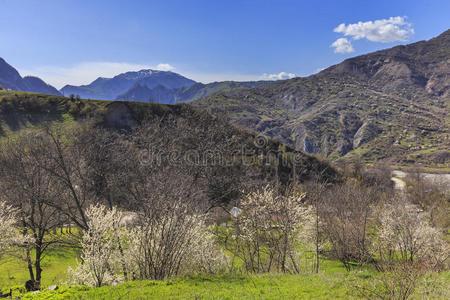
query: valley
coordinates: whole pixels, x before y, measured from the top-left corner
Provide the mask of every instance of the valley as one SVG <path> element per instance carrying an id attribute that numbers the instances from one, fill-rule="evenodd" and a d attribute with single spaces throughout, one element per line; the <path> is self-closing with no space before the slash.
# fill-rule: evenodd
<path id="1" fill-rule="evenodd" d="M 315 1 L 141 1 L 122 3 L 118 1 L 44 1 L 2 1 L 0 71 L 0 299 L 450 299 L 450 31 L 448 24 L 449 3 L 443 1 L 355 2 Z"/>

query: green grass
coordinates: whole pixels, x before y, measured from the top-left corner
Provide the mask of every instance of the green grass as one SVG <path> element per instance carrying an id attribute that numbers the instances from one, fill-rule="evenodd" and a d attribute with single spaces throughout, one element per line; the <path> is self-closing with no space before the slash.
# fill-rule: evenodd
<path id="1" fill-rule="evenodd" d="M 26 264 L 18 259 L 3 260 L 0 264 L 0 285 L 3 286 L 3 291 L 9 291 L 9 288 L 13 288 L 13 298 L 20 296 L 24 299 L 356 299 L 360 298 L 357 287 L 370 285 L 379 274 L 375 271 L 369 268 L 347 272 L 340 262 L 325 260 L 321 261 L 321 271 L 317 274 L 312 273 L 309 264 L 302 265 L 303 273 L 299 275 L 289 274 L 232 274 L 187 276 L 175 279 L 160 281 L 134 281 L 121 284 L 114 287 L 108 286 L 97 288 L 78 286 L 69 287 L 63 284 L 67 279 L 67 267 L 76 265 L 76 250 L 66 248 L 50 251 L 43 264 L 44 273 L 43 288 L 56 283 L 61 287 L 56 291 L 44 291 L 38 294 L 25 293 L 23 285 L 28 278 Z M 429 281 L 435 285 L 439 283 L 437 294 L 427 294 L 427 299 L 439 299 L 445 292 L 445 288 L 450 282 L 450 272 L 445 272 L 433 275 Z M 414 299 L 422 299 L 426 292 L 422 289 L 416 292 Z"/>
<path id="2" fill-rule="evenodd" d="M 340 266 L 335 270 L 330 271 L 326 270 L 316 274 L 299 275 L 285 274 L 236 275 L 220 275 L 210 276 L 202 275 L 186 277 L 172 280 L 158 281 L 135 281 L 126 283 L 113 287 L 108 286 L 99 288 L 79 287 L 63 287 L 56 291 L 48 291 L 35 295 L 27 294 L 21 299 L 361 299 L 358 286 L 367 285 L 378 275 L 367 270 L 347 272 Z M 439 299 L 443 299 L 449 294 L 445 292 L 445 287 L 449 282 L 449 272 L 428 277 L 428 284 L 434 287 L 434 293 L 430 293 L 426 286 L 417 290 L 412 299 Z M 436 291 L 436 282 L 440 285 Z"/>
<path id="3" fill-rule="evenodd" d="M 75 249 L 69 248 L 59 248 L 55 249 L 49 249 L 42 261 L 43 277 L 42 284 L 44 286 L 63 283 L 67 280 L 67 271 L 69 266 L 75 266 L 77 262 L 76 260 L 77 252 Z M 25 282 L 30 279 L 27 267 L 27 263 L 23 259 L 12 257 L 8 257 L 0 261 L 0 289 L 7 289 L 8 287 L 19 286 L 19 285 L 24 286 Z"/>
<path id="4" fill-rule="evenodd" d="M 336 276 L 324 273 L 310 275 L 293 275 L 271 274 L 248 276 L 231 275 L 213 276 L 202 276 L 186 277 L 174 280 L 159 281 L 138 281 L 127 283 L 114 287 L 91 288 L 87 289 L 82 287 L 69 288 L 54 292 L 46 292 L 41 295 L 29 298 L 36 299 L 69 299 L 73 298 L 88 299 L 189 299 L 293 299 L 297 298 L 310 299 L 320 298 L 325 299 L 349 299 L 351 293 L 342 279 L 346 277 L 356 277 L 360 275 Z"/>

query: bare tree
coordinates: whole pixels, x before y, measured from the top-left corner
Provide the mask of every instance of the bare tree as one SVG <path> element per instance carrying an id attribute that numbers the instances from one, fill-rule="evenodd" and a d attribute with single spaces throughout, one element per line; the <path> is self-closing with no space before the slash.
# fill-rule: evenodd
<path id="1" fill-rule="evenodd" d="M 72 124 L 67 126 L 46 128 L 43 137 L 46 149 L 45 153 L 39 153 L 44 157 L 42 158 L 35 156 L 36 161 L 41 162 L 39 167 L 47 172 L 53 180 L 55 186 L 60 191 L 60 197 L 55 201 L 49 201 L 48 204 L 66 216 L 70 221 L 83 230 L 88 230 L 88 225 L 85 210 L 88 205 L 99 201 L 95 187 L 95 182 L 91 176 L 91 166 L 86 158 L 90 149 L 89 144 L 89 140 L 83 139 L 86 132 L 90 132 L 92 125 L 88 123 L 79 125 Z"/>
<path id="2" fill-rule="evenodd" d="M 328 185 L 326 181 L 324 182 L 320 179 L 323 177 L 317 174 L 312 180 L 305 185 L 306 189 L 306 200 L 308 204 L 312 206 L 314 217 L 314 244 L 316 260 L 315 267 L 315 272 L 318 273 L 320 265 L 320 256 L 322 245 L 324 241 L 322 223 L 321 216 L 322 218 L 323 213 L 325 198 L 327 194 Z"/>
<path id="3" fill-rule="evenodd" d="M 133 236 L 133 249 L 127 254 L 133 258 L 135 269 L 135 277 L 142 279 L 164 279 L 181 273 L 191 250 L 197 246 L 206 225 L 205 206 L 200 205 L 201 196 L 196 195 L 196 191 L 192 189 L 192 178 L 183 176 L 174 170 L 166 171 L 146 177 L 142 184 L 136 183 L 131 191 L 136 199 L 140 199 L 142 207 L 137 213 L 137 218 Z"/>
<path id="4" fill-rule="evenodd" d="M 59 193 L 52 177 L 39 166 L 47 164 L 44 154 L 46 150 L 45 142 L 39 134 L 32 133 L 30 134 L 23 134 L 2 143 L 0 155 L 0 198 L 14 206 L 18 209 L 22 227 L 25 235 L 29 234 L 34 238 L 25 247 L 30 279 L 33 283 L 34 287 L 38 289 L 42 276 L 42 259 L 48 247 L 60 241 L 58 236 L 53 234 L 53 230 L 60 224 L 59 219 L 59 211 L 47 204 L 50 202 L 57 202 L 59 198 Z M 34 260 L 31 258 L 30 247 L 34 248 Z"/>
<path id="5" fill-rule="evenodd" d="M 324 203 L 323 215 L 322 220 L 323 220 L 324 232 L 332 246 L 332 255 L 343 263 L 347 270 L 350 270 L 352 264 L 356 263 L 360 266 L 373 260 L 373 256 L 370 252 L 371 246 L 368 237 L 368 230 L 372 215 L 372 210 L 376 199 L 375 190 L 365 187 L 353 182 L 350 182 L 342 185 L 334 186 L 329 192 Z"/>

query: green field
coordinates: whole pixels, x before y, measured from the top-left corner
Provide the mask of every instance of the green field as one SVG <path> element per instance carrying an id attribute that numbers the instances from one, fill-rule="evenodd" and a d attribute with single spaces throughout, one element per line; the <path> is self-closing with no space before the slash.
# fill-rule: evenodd
<path id="1" fill-rule="evenodd" d="M 0 285 L 5 293 L 13 287 L 13 297 L 23 296 L 23 299 L 356 299 L 361 298 L 360 287 L 364 286 L 371 287 L 379 275 L 376 271 L 369 269 L 355 270 L 347 272 L 341 263 L 327 260 L 322 261 L 321 271 L 317 274 L 312 274 L 308 264 L 303 267 L 304 273 L 299 275 L 287 274 L 259 274 L 255 275 L 238 273 L 217 275 L 199 275 L 161 281 L 136 281 L 120 284 L 114 287 L 105 286 L 100 288 L 82 287 L 69 287 L 64 283 L 67 279 L 67 267 L 76 265 L 76 251 L 71 249 L 60 249 L 50 251 L 44 260 L 43 288 L 56 283 L 60 286 L 59 291 L 48 291 L 37 294 L 25 294 L 23 286 L 28 277 L 26 266 L 24 262 L 18 259 L 8 259 L 0 262 Z M 413 299 L 446 299 L 450 296 L 444 288 L 450 284 L 450 272 L 444 272 L 438 275 L 434 274 L 427 276 L 415 293 Z"/>
<path id="2" fill-rule="evenodd" d="M 42 266 L 43 272 L 43 286 L 47 286 L 53 284 L 62 284 L 67 277 L 67 270 L 69 266 L 74 266 L 78 263 L 76 258 L 77 254 L 76 250 L 69 248 L 60 248 L 56 249 L 52 249 L 48 251 L 43 260 Z M 20 258 L 8 257 L 0 261 L 0 288 L 6 291 L 8 287 L 23 286 L 26 281 L 29 280 L 29 275 L 26 262 Z"/>

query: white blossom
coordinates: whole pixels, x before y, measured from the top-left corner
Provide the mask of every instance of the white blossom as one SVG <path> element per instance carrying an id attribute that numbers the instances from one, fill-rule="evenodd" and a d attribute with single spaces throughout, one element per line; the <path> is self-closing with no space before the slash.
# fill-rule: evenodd
<path id="1" fill-rule="evenodd" d="M 386 206 L 383 214 L 381 218 L 381 228 L 379 234 L 380 243 L 383 250 L 387 251 L 392 250 L 400 253 L 403 259 L 408 260 L 423 260 L 427 261 L 435 266 L 445 264 L 450 250 L 447 243 L 444 239 L 440 230 L 431 226 L 428 220 L 428 215 L 425 213 L 418 213 L 414 211 L 404 202 L 400 202 Z"/>
<path id="2" fill-rule="evenodd" d="M 86 215 L 88 222 L 89 230 L 84 233 L 81 241 L 82 253 L 81 255 L 82 263 L 78 265 L 76 269 L 70 269 L 72 282 L 85 285 L 96 286 L 107 285 L 115 281 L 119 278 L 115 271 L 120 261 L 117 248 L 117 239 L 115 233 L 121 221 L 123 214 L 115 208 L 109 209 L 102 205 L 92 205 L 86 211 Z"/>
<path id="3" fill-rule="evenodd" d="M 17 220 L 18 210 L 9 205 L 7 205 L 4 201 L 0 201 L 0 258 L 6 253 L 14 246 L 20 246 L 28 242 L 33 242 L 31 237 L 20 232 L 17 226 Z"/>

